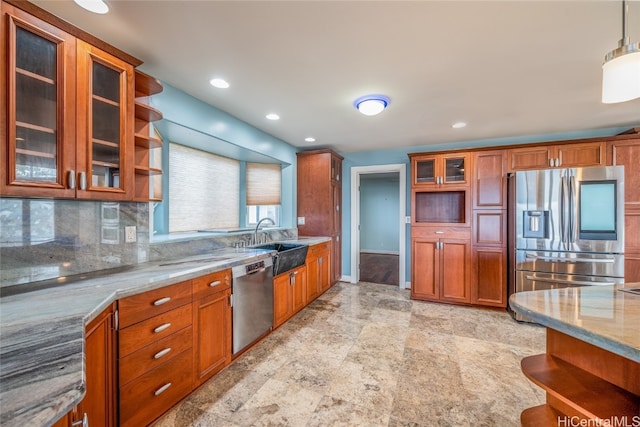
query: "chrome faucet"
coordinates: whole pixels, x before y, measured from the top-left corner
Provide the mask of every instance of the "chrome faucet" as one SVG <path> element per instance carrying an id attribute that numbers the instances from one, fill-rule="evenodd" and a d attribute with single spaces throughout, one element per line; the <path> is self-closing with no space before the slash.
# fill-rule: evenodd
<path id="1" fill-rule="evenodd" d="M 265 217 L 265 218 L 259 220 L 256 226 L 254 234 L 254 244 L 258 244 L 258 233 L 260 225 L 264 222 L 267 221 L 271 222 L 271 224 L 275 226 L 275 222 L 270 218 L 269 217 Z"/>

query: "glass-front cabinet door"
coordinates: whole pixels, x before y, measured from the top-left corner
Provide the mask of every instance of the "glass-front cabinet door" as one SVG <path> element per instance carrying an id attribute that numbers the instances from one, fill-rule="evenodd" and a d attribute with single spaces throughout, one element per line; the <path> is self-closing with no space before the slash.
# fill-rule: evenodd
<path id="1" fill-rule="evenodd" d="M 467 182 L 466 177 L 466 170 L 468 162 L 467 160 L 468 156 L 466 155 L 448 155 L 443 157 L 443 163 L 442 184 L 464 184 Z"/>
<path id="2" fill-rule="evenodd" d="M 78 99 L 79 117 L 84 116 L 78 125 L 78 168 L 82 171 L 79 178 L 79 188 L 78 197 L 103 199 L 107 198 L 120 199 L 133 191 L 132 186 L 133 175 L 131 170 L 133 151 L 133 67 L 126 63 L 82 41 L 78 41 L 78 60 L 79 64 Z M 86 144 L 86 149 L 81 148 Z"/>
<path id="3" fill-rule="evenodd" d="M 428 157 L 416 159 L 414 162 L 415 177 L 414 178 L 414 184 L 419 185 L 433 185 L 437 183 L 436 156 L 432 157 Z"/>
<path id="4" fill-rule="evenodd" d="M 68 60 L 75 50 L 75 38 L 62 31 L 7 5 L 2 2 L 2 31 L 3 59 L 2 82 L 6 82 L 0 101 L 7 106 L 7 114 L 3 114 L 3 121 L 7 120 L 2 137 L 2 163 L 6 168 L 1 187 L 3 195 L 18 195 L 75 197 L 75 116 L 74 111 L 75 89 L 73 76 L 75 64 Z"/>

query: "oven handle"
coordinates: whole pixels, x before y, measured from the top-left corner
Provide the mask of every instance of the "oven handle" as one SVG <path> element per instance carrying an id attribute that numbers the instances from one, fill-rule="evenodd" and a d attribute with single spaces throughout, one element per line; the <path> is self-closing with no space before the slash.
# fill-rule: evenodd
<path id="1" fill-rule="evenodd" d="M 596 259 L 574 258 L 568 258 L 545 256 L 540 256 L 534 255 L 527 253 L 526 258 L 543 260 L 546 261 L 575 262 L 573 263 L 615 263 L 615 259 L 611 258 L 601 259 L 600 258 Z"/>
<path id="2" fill-rule="evenodd" d="M 602 282 L 580 281 L 564 280 L 560 279 L 544 278 L 536 277 L 529 275 L 530 276 L 525 276 L 528 280 L 544 282 L 555 283 L 571 284 L 578 285 L 585 285 L 589 286 L 596 285 L 600 286 L 601 285 L 614 285 L 616 282 Z"/>

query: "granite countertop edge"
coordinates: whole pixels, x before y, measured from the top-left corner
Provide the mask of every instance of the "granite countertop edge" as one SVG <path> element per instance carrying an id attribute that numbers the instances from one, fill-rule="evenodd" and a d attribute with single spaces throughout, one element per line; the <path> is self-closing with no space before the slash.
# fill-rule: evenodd
<path id="1" fill-rule="evenodd" d="M 246 247 L 216 249 L 207 253 L 176 259 L 143 263 L 121 272 L 72 281 L 65 285 L 0 298 L 0 383 L 0 424 L 4 426 L 39 425 L 46 426 L 51 425 L 81 401 L 85 394 L 84 343 L 85 326 L 116 300 L 198 277 L 248 262 L 260 260 L 273 255 L 276 251 Z M 305 237 L 278 241 L 303 243 L 310 246 L 328 241 L 330 237 Z"/>
<path id="2" fill-rule="evenodd" d="M 509 305 L 518 313 L 544 326 L 563 333 L 614 353 L 640 363 L 640 349 L 617 340 L 568 322 L 526 307 L 520 304 L 515 297 L 516 293 L 509 298 Z M 532 292 L 545 292 L 543 291 L 529 291 Z"/>

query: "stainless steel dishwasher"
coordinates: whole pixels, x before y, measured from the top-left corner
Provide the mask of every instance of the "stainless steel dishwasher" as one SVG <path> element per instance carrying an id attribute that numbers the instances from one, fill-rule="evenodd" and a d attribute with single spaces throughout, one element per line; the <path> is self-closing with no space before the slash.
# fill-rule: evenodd
<path id="1" fill-rule="evenodd" d="M 232 268 L 232 297 L 233 303 L 232 307 L 233 355 L 235 356 L 249 345 L 271 330 L 273 326 L 273 282 L 272 257 L 252 263 L 240 265 Z"/>

